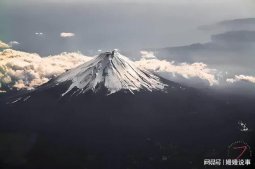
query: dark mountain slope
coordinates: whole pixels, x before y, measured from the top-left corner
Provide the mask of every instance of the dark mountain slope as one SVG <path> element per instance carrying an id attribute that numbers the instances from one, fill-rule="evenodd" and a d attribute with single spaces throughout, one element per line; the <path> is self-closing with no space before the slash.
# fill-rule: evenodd
<path id="1" fill-rule="evenodd" d="M 154 90 L 150 91 L 144 88 L 131 92 L 122 88 L 117 92 L 107 95 L 109 89 L 99 82 L 100 90 L 91 90 L 79 95 L 73 94 L 80 88 L 74 87 L 64 95 L 61 95 L 68 90 L 73 82 L 69 80 L 55 85 L 55 79 L 32 92 L 23 93 L 14 99 L 9 97 L 6 105 L 6 99 L 2 98 L 0 108 L 0 138 L 10 140 L 20 140 L 8 146 L 16 151 L 0 158 L 3 168 L 13 168 L 72 169 L 84 168 L 113 169 L 128 168 L 141 169 L 172 168 L 176 169 L 185 168 L 206 168 L 203 164 L 204 159 L 233 158 L 227 156 L 228 146 L 235 141 L 244 140 L 254 149 L 254 115 L 255 106 L 251 98 L 226 95 L 218 93 L 210 94 L 188 87 L 156 77 L 157 81 L 165 85 L 164 90 Z M 250 129 L 246 132 L 241 132 L 237 121 L 245 121 Z M 0 152 L 4 153 L 4 144 L 0 143 Z"/>

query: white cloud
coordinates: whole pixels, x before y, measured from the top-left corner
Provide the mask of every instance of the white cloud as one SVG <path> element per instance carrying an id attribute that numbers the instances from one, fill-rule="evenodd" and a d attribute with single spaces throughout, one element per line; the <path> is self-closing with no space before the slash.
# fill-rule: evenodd
<path id="1" fill-rule="evenodd" d="M 218 80 L 216 78 L 216 71 L 217 70 L 208 68 L 206 64 L 202 63 L 198 63 L 188 64 L 187 63 L 175 64 L 174 62 L 170 62 L 165 60 L 153 59 L 144 59 L 147 58 L 152 58 L 150 57 L 155 55 L 154 54 L 149 52 L 148 53 L 149 57 L 145 56 L 140 60 L 135 62 L 137 66 L 142 67 L 149 70 L 160 73 L 169 73 L 174 74 L 172 75 L 178 74 L 185 78 L 200 78 L 200 79 L 208 81 L 208 82 L 211 86 L 215 84 L 218 84 Z M 141 53 L 145 55 L 145 52 Z"/>
<path id="2" fill-rule="evenodd" d="M 28 53 L 17 51 L 11 49 L 7 49 L 0 53 L 0 83 L 7 88 L 15 88 L 19 89 L 23 88 L 28 89 L 32 89 L 35 87 L 47 82 L 52 78 L 64 72 L 69 69 L 73 68 L 91 59 L 92 58 L 83 55 L 79 53 L 63 53 L 59 55 L 44 57 L 42 57 L 37 54 Z M 0 89 L 1 91 L 1 86 Z"/>
<path id="3" fill-rule="evenodd" d="M 13 88 L 22 89 L 32 89 L 37 86 L 41 85 L 47 82 L 52 78 L 59 75 L 69 69 L 71 69 L 90 60 L 92 57 L 85 56 L 79 53 L 64 53 L 54 56 L 42 57 L 37 54 L 33 53 L 27 53 L 10 49 L 7 49 L 0 53 L 0 84 L 6 88 L 3 89 L 9 89 Z M 188 64 L 186 63 L 176 64 L 173 62 L 169 62 L 165 60 L 161 60 L 151 57 L 145 57 L 140 60 L 135 62 L 136 65 L 155 72 L 155 73 L 159 73 L 178 74 L 185 78 L 189 78 L 196 77 L 208 81 L 209 85 L 218 84 L 218 82 L 216 79 L 216 71 L 213 69 L 209 69 L 206 64 L 202 63 L 198 63 Z M 152 53 L 148 52 L 148 55 L 153 55 Z M 151 59 L 144 59 L 146 58 L 153 58 Z"/>
<path id="4" fill-rule="evenodd" d="M 235 75 L 235 77 L 234 78 L 230 78 L 226 79 L 227 82 L 231 83 L 240 82 L 238 81 L 243 81 L 253 83 L 255 83 L 255 76 L 251 76 L 241 75 Z"/>
<path id="5" fill-rule="evenodd" d="M 41 32 L 36 32 L 35 35 L 43 36 L 42 35 L 44 34 Z"/>
<path id="6" fill-rule="evenodd" d="M 59 35 L 64 38 L 76 36 L 75 35 L 74 33 L 67 32 L 63 32 Z"/>
<path id="7" fill-rule="evenodd" d="M 15 41 L 10 41 L 9 44 L 9 46 L 13 47 L 13 46 L 21 44 L 19 42 Z"/>
<path id="8" fill-rule="evenodd" d="M 9 45 L 5 43 L 0 40 L 0 49 L 3 48 L 10 48 L 10 46 Z"/>
<path id="9" fill-rule="evenodd" d="M 140 51 L 141 57 L 147 59 L 145 58 L 149 59 L 156 58 L 156 55 L 155 57 L 154 52 L 148 51 Z"/>

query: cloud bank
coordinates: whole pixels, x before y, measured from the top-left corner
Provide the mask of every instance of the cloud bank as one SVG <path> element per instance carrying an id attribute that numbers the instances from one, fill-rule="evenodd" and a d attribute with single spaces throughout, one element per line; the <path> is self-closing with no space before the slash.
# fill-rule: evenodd
<path id="1" fill-rule="evenodd" d="M 208 81 L 209 85 L 213 85 L 218 84 L 218 81 L 216 77 L 216 71 L 217 70 L 208 68 L 206 64 L 197 62 L 199 63 L 187 64 L 188 63 L 175 64 L 175 62 L 171 62 L 164 60 L 160 60 L 155 57 L 153 53 L 154 52 L 148 52 L 142 51 L 141 53 L 143 58 L 140 60 L 135 62 L 137 66 L 153 71 L 157 73 L 169 73 L 174 75 L 176 74 L 180 75 L 186 79 L 198 77 L 200 79 Z M 144 56 L 147 54 L 149 56 Z"/>
<path id="2" fill-rule="evenodd" d="M 240 82 L 238 81 L 243 81 L 253 83 L 255 83 L 255 76 L 251 76 L 241 75 L 235 75 L 235 77 L 234 78 L 230 78 L 226 79 L 227 82 L 231 83 Z"/>
<path id="3" fill-rule="evenodd" d="M 64 53 L 54 56 L 42 57 L 37 54 L 33 53 L 27 53 L 10 49 L 7 49 L 0 53 L 0 81 L 1 85 L 0 90 L 21 89 L 26 89 L 30 90 L 47 82 L 54 77 L 59 75 L 69 69 L 71 69 L 92 59 L 92 57 L 86 56 L 79 53 Z M 165 60 L 160 60 L 156 58 L 152 52 L 148 52 L 142 51 L 141 53 L 142 57 L 139 61 L 135 61 L 135 64 L 140 67 L 150 70 L 156 73 L 165 73 L 173 75 L 177 74 L 187 79 L 192 78 L 199 78 L 207 81 L 211 85 L 218 84 L 218 81 L 216 79 L 216 70 L 208 68 L 206 64 L 202 63 L 198 63 L 188 64 L 186 63 L 176 64 L 173 62 L 169 62 Z"/>
<path id="4" fill-rule="evenodd" d="M 7 49 L 0 53 L 0 82 L 2 86 L 2 90 L 5 89 L 10 89 L 14 88 L 19 89 L 32 89 L 35 87 L 47 82 L 52 78 L 64 72 L 69 69 L 73 68 L 91 59 L 92 58 L 83 55 L 79 53 L 63 53 L 59 55 L 44 57 L 42 57 L 37 54 L 28 53 L 17 51 L 11 49 Z"/>
<path id="5" fill-rule="evenodd" d="M 75 36 L 75 34 L 73 33 L 66 32 L 62 32 L 60 35 L 61 37 L 66 38 Z"/>
<path id="6" fill-rule="evenodd" d="M 10 46 L 9 45 L 5 43 L 0 40 L 0 49 L 3 48 L 10 48 Z"/>

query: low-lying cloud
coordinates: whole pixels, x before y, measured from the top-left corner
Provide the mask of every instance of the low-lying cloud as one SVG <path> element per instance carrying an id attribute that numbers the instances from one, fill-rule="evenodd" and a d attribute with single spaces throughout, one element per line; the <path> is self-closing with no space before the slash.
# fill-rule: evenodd
<path id="1" fill-rule="evenodd" d="M 235 75 L 235 77 L 234 78 L 230 78 L 226 79 L 227 82 L 231 83 L 240 82 L 238 81 L 243 81 L 253 83 L 255 83 L 255 76 L 251 76 L 241 75 Z"/>
<path id="2" fill-rule="evenodd" d="M 148 51 L 140 51 L 141 57 L 147 59 L 152 59 L 156 58 L 156 55 L 155 57 L 154 52 Z"/>
<path id="3" fill-rule="evenodd" d="M 1 89 L 10 89 L 14 88 L 19 89 L 32 89 L 37 86 L 39 86 L 47 82 L 52 78 L 59 75 L 67 70 L 75 67 L 91 59 L 91 57 L 85 56 L 79 53 L 64 53 L 54 56 L 42 57 L 37 54 L 21 52 L 10 49 L 7 49 L 0 53 L 0 84 L 2 85 Z"/>
<path id="4" fill-rule="evenodd" d="M 12 47 L 16 45 L 19 45 L 20 43 L 16 41 L 10 41 L 9 44 L 10 47 Z"/>
<path id="5" fill-rule="evenodd" d="M 200 79 L 208 81 L 208 82 L 211 86 L 219 83 L 216 77 L 216 72 L 218 72 L 214 69 L 210 69 L 207 65 L 203 63 L 199 63 L 187 64 L 188 63 L 175 64 L 175 62 L 171 62 L 164 60 L 160 60 L 155 57 L 153 53 L 154 52 L 148 52 L 146 53 L 150 56 L 146 57 L 145 55 L 145 51 L 140 52 L 143 56 L 144 57 L 140 60 L 135 62 L 137 66 L 153 71 L 157 73 L 169 73 L 174 75 L 177 74 L 187 79 L 192 78 L 200 78 Z"/>
<path id="6" fill-rule="evenodd" d="M 1 49 L 6 48 L 10 48 L 10 46 L 9 45 L 5 43 L 0 40 L 0 49 L 3 48 Z"/>
<path id="7" fill-rule="evenodd" d="M 37 54 L 33 53 L 27 53 L 10 49 L 7 49 L 0 53 L 0 82 L 2 86 L 0 90 L 19 89 L 32 89 L 45 83 L 69 69 L 71 69 L 92 59 L 92 57 L 86 56 L 79 53 L 64 53 L 54 56 L 42 57 Z M 190 64 L 184 63 L 178 64 L 164 60 L 160 60 L 156 58 L 152 52 L 146 52 L 141 52 L 142 58 L 138 61 L 133 62 L 138 66 L 150 70 L 156 73 L 165 73 L 173 75 L 177 74 L 187 79 L 192 78 L 199 78 L 207 81 L 211 85 L 218 84 L 216 77 L 216 70 L 208 68 L 206 64 L 202 63 L 196 63 Z M 144 56 L 147 54 L 148 56 Z"/>

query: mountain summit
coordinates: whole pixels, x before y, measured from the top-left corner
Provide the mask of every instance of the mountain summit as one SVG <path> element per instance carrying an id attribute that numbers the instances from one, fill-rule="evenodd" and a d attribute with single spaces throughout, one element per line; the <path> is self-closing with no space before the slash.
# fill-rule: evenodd
<path id="1" fill-rule="evenodd" d="M 248 143 L 253 146 L 255 133 L 253 133 L 255 113 L 254 97 L 246 97 L 227 94 L 210 90 L 205 91 L 184 86 L 174 82 L 161 79 L 166 85 L 160 82 L 161 78 L 134 66 L 133 62 L 116 52 L 106 52 L 79 66 L 66 72 L 33 91 L 15 93 L 0 99 L 0 135 L 1 139 L 12 141 L 11 148 L 17 148 L 23 150 L 20 157 L 16 158 L 17 152 L 15 151 L 2 160 L 5 163 L 0 163 L 1 168 L 34 168 L 47 169 L 52 168 L 56 169 L 73 168 L 111 169 L 128 168 L 138 169 L 145 168 L 151 169 L 158 168 L 205 168 L 201 163 L 201 158 L 207 158 L 211 154 L 211 150 L 216 147 L 215 152 L 220 159 L 236 157 L 235 152 L 228 157 L 225 156 L 226 146 L 242 136 L 249 141 Z M 238 129 L 240 119 L 249 125 L 249 130 L 244 133 Z M 251 159 L 249 151 L 247 151 L 244 158 Z M 25 163 L 19 163 L 25 158 Z M 71 95 L 78 95 L 76 98 Z M 7 147 L 4 141 L 3 146 Z"/>
<path id="2" fill-rule="evenodd" d="M 55 84 L 59 84 L 67 82 L 71 82 L 69 88 L 61 95 L 63 96 L 70 92 L 73 92 L 70 94 L 81 94 L 91 90 L 95 92 L 102 89 L 106 89 L 107 94 L 112 94 L 121 90 L 129 91 L 134 94 L 135 91 L 145 90 L 149 91 L 158 90 L 163 90 L 166 85 L 160 82 L 160 78 L 145 70 L 137 67 L 126 57 L 115 51 L 110 52 L 106 52 L 101 54 L 90 61 L 66 72 L 61 75 L 54 80 Z"/>

